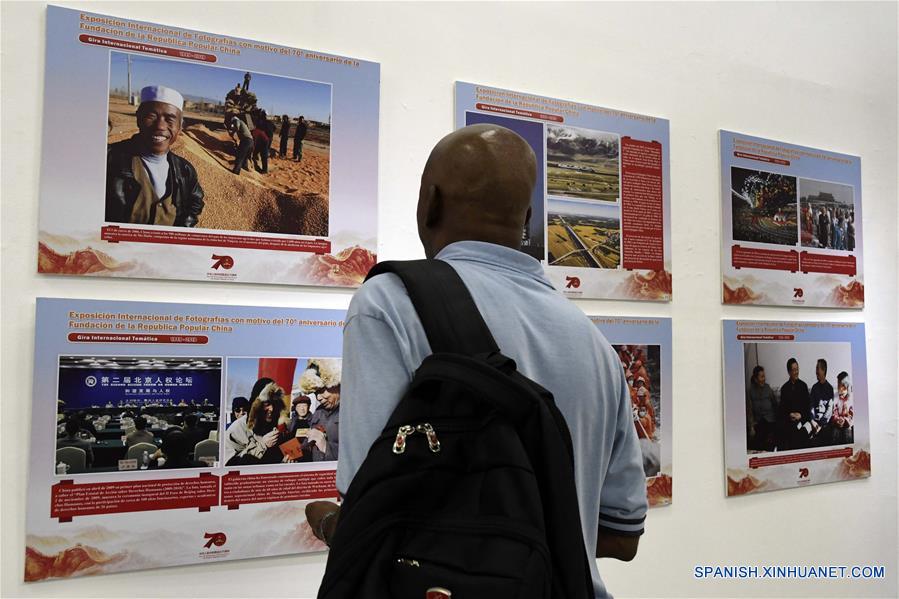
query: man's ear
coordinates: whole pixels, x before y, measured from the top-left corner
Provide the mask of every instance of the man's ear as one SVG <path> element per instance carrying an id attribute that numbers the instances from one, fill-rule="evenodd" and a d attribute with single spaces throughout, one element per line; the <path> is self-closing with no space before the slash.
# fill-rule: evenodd
<path id="1" fill-rule="evenodd" d="M 427 210 L 424 223 L 427 228 L 432 228 L 439 223 L 443 215 L 443 205 L 441 193 L 437 186 L 432 184 L 428 187 L 427 194 Z"/>

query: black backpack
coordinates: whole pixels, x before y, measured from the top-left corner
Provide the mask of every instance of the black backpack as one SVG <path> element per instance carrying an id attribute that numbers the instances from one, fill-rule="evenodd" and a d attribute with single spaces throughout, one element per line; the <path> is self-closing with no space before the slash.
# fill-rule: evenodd
<path id="1" fill-rule="evenodd" d="M 433 352 L 417 370 L 411 384 L 346 491 L 318 599 L 533 598 L 586 599 L 594 594 L 583 538 L 574 479 L 573 452 L 569 430 L 550 393 L 516 371 L 515 362 L 502 355 L 461 279 L 450 265 L 438 260 L 379 263 L 367 278 L 392 271 L 402 279 L 424 327 Z"/>

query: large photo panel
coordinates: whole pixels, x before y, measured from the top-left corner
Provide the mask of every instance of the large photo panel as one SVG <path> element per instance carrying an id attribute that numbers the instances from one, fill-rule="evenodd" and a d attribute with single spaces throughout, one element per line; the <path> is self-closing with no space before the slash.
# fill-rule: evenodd
<path id="1" fill-rule="evenodd" d="M 25 581 L 33 581 L 235 559 L 324 551 L 305 520 L 304 506 L 311 500 L 337 498 L 335 482 L 339 443 L 342 330 L 345 311 L 38 298 L 34 374 L 25 551 Z"/>
<path id="2" fill-rule="evenodd" d="M 670 318 L 621 317 L 613 316 L 590 316 L 593 322 L 611 344 L 617 355 L 624 373 L 630 398 L 634 429 L 640 445 L 647 484 L 647 495 L 650 507 L 670 505 L 673 497 L 672 424 L 673 399 L 672 362 L 672 331 Z"/>
<path id="3" fill-rule="evenodd" d="M 669 124 L 665 119 L 536 95 L 462 82 L 455 82 L 455 124 L 457 128 L 475 124 L 492 124 L 506 127 L 521 135 L 534 151 L 538 163 L 537 182 L 531 200 L 532 219 L 522 232 L 522 251 L 541 261 L 551 282 L 568 297 L 649 301 L 671 301 L 670 181 L 669 176 Z"/>
<path id="4" fill-rule="evenodd" d="M 740 321 L 728 320 L 724 322 L 725 447 L 727 495 L 731 496 L 860 478 L 870 476 L 870 461 L 867 384 L 865 361 L 864 325 L 859 323 Z"/>
<path id="5" fill-rule="evenodd" d="M 781 142 L 723 130 L 719 132 L 721 169 L 722 236 L 721 258 L 723 303 L 848 308 L 862 308 L 864 304 L 860 157 Z"/>
<path id="6" fill-rule="evenodd" d="M 356 287 L 376 260 L 379 65 L 347 57 L 53 7 L 48 8 L 38 269 L 39 273 Z"/>

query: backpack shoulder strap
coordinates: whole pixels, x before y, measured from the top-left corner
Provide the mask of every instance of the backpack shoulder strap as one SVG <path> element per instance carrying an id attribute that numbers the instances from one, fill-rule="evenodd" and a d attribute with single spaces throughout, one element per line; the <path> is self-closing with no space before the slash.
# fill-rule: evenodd
<path id="1" fill-rule="evenodd" d="M 366 280 L 378 275 L 389 272 L 399 276 L 406 288 L 415 309 L 421 321 L 433 353 L 449 352 L 469 355 L 488 354 L 500 351 L 496 343 L 463 281 L 449 264 L 439 259 L 407 261 L 390 261 L 378 263 L 368 274 Z"/>

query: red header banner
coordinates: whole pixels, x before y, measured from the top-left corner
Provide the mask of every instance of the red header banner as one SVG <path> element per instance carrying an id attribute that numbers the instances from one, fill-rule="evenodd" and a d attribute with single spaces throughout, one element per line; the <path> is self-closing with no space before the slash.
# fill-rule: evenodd
<path id="1" fill-rule="evenodd" d="M 790 166 L 790 161 L 756 154 L 734 151 L 734 157 L 741 158 L 786 166 Z"/>
<path id="2" fill-rule="evenodd" d="M 509 107 L 481 103 L 477 103 L 475 106 L 478 110 L 535 119 L 560 123 L 564 122 L 564 118 L 559 115 L 544 113 Z"/>
<path id="3" fill-rule="evenodd" d="M 117 333 L 101 333 L 71 333 L 67 334 L 67 341 L 75 343 L 116 343 L 139 344 L 207 344 L 209 340 L 208 336 L 202 335 L 168 335 Z"/>
<path id="4" fill-rule="evenodd" d="M 132 41 L 96 36 L 87 34 L 83 34 L 78 37 L 80 42 L 87 44 L 96 45 L 105 47 L 160 56 L 166 56 L 202 62 L 213 63 L 217 61 L 217 57 L 212 54 L 190 51 L 148 44 Z"/>

